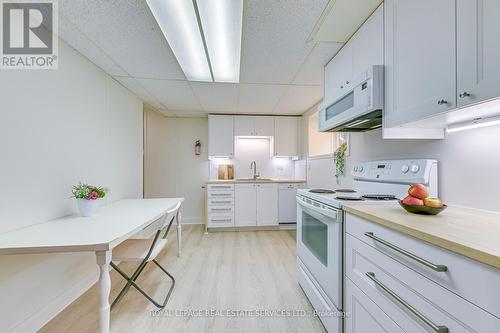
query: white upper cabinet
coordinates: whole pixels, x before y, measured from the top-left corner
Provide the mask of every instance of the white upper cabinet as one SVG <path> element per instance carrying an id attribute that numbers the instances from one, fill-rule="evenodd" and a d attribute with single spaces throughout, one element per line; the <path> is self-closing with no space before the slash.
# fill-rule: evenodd
<path id="1" fill-rule="evenodd" d="M 458 71 L 457 85 L 458 107 L 500 96 L 500 0 L 457 0 L 457 67 Z"/>
<path id="2" fill-rule="evenodd" d="M 352 60 L 352 48 L 349 47 L 349 44 L 346 44 L 329 63 L 325 67 L 324 101 L 323 103 L 325 107 L 328 106 L 344 94 L 353 75 Z"/>
<path id="3" fill-rule="evenodd" d="M 274 142 L 274 156 L 282 156 L 299 157 L 299 124 L 300 118 L 296 117 L 275 117 Z"/>
<path id="4" fill-rule="evenodd" d="M 235 136 L 274 136 L 274 117 L 270 116 L 236 116 L 234 121 L 235 125 Z"/>
<path id="5" fill-rule="evenodd" d="M 455 0 L 419 0 L 386 0 L 384 4 L 385 42 L 385 127 L 391 127 L 396 126 L 456 108 L 456 36 L 455 32 L 456 12 Z"/>
<path id="6" fill-rule="evenodd" d="M 274 183 L 275 184 L 257 184 L 256 198 L 257 210 L 257 226 L 263 226 L 278 225 L 278 184 Z"/>
<path id="7" fill-rule="evenodd" d="M 223 115 L 208 115 L 208 156 L 227 157 L 232 157 L 234 154 L 234 145 L 233 116 Z"/>

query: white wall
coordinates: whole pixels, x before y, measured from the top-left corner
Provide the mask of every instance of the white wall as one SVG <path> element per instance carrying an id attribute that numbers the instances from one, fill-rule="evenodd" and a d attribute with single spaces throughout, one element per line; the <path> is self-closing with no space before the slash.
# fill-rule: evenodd
<path id="1" fill-rule="evenodd" d="M 61 40 L 59 44 L 59 70 L 5 70 L 0 72 L 0 151 L 2 155 L 0 166 L 0 233 L 52 219 L 76 212 L 75 201 L 69 197 L 72 184 L 83 181 L 108 187 L 111 191 L 104 202 L 142 196 L 142 102 L 111 78 Z M 0 332 L 27 332 L 36 330 L 98 279 L 94 255 L 87 253 L 78 254 L 0 256 Z"/>
<path id="2" fill-rule="evenodd" d="M 182 207 L 182 213 L 183 223 L 204 223 L 204 194 L 202 187 L 208 178 L 208 157 L 207 152 L 208 130 L 208 118 L 171 118 L 165 117 L 154 111 L 148 109 L 145 113 L 145 197 L 158 197 L 173 196 L 182 197 L 186 199 Z M 202 146 L 202 155 L 195 156 L 194 145 L 197 139 L 201 140 Z"/>
<path id="3" fill-rule="evenodd" d="M 383 140 L 381 130 L 376 130 L 369 132 L 351 134 L 350 149 L 351 156 L 347 158 L 346 171 L 350 170 L 351 166 L 356 162 L 383 159 L 412 158 L 430 158 L 439 160 L 440 195 L 446 203 L 490 210 L 500 211 L 500 145 L 500 126 L 495 126 L 448 134 L 445 140 Z M 338 187 L 335 183 L 333 158 L 308 161 L 307 172 L 308 186 L 333 188 Z M 341 186 L 350 186 L 353 180 L 349 177 L 342 179 Z M 303 118 L 303 126 L 306 126 L 307 114 Z M 302 140 L 307 140 L 306 134 Z"/>

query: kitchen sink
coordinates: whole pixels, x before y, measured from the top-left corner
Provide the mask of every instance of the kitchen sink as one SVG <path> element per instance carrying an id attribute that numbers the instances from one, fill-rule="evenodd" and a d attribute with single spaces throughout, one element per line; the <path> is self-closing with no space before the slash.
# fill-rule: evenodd
<path id="1" fill-rule="evenodd" d="M 269 182 L 273 181 L 272 179 L 268 178 L 255 178 L 257 179 L 251 178 L 240 178 L 235 180 L 239 181 L 254 182 Z"/>

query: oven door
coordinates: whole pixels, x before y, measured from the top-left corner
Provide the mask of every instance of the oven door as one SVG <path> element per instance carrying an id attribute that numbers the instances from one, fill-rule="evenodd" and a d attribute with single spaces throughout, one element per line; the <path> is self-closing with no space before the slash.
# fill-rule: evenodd
<path id="1" fill-rule="evenodd" d="M 300 261 L 305 265 L 315 281 L 326 295 L 338 309 L 342 308 L 341 296 L 342 280 L 342 215 L 341 210 L 327 206 L 313 200 L 298 195 L 297 200 L 297 251 Z"/>

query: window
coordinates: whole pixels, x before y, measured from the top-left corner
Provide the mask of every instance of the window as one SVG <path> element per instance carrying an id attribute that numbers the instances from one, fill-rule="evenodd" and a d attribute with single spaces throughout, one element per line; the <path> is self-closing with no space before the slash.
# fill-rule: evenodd
<path id="1" fill-rule="evenodd" d="M 334 133 L 330 132 L 319 132 L 318 127 L 318 111 L 309 116 L 308 123 L 308 157 L 329 156 L 333 154 L 334 150 Z"/>

